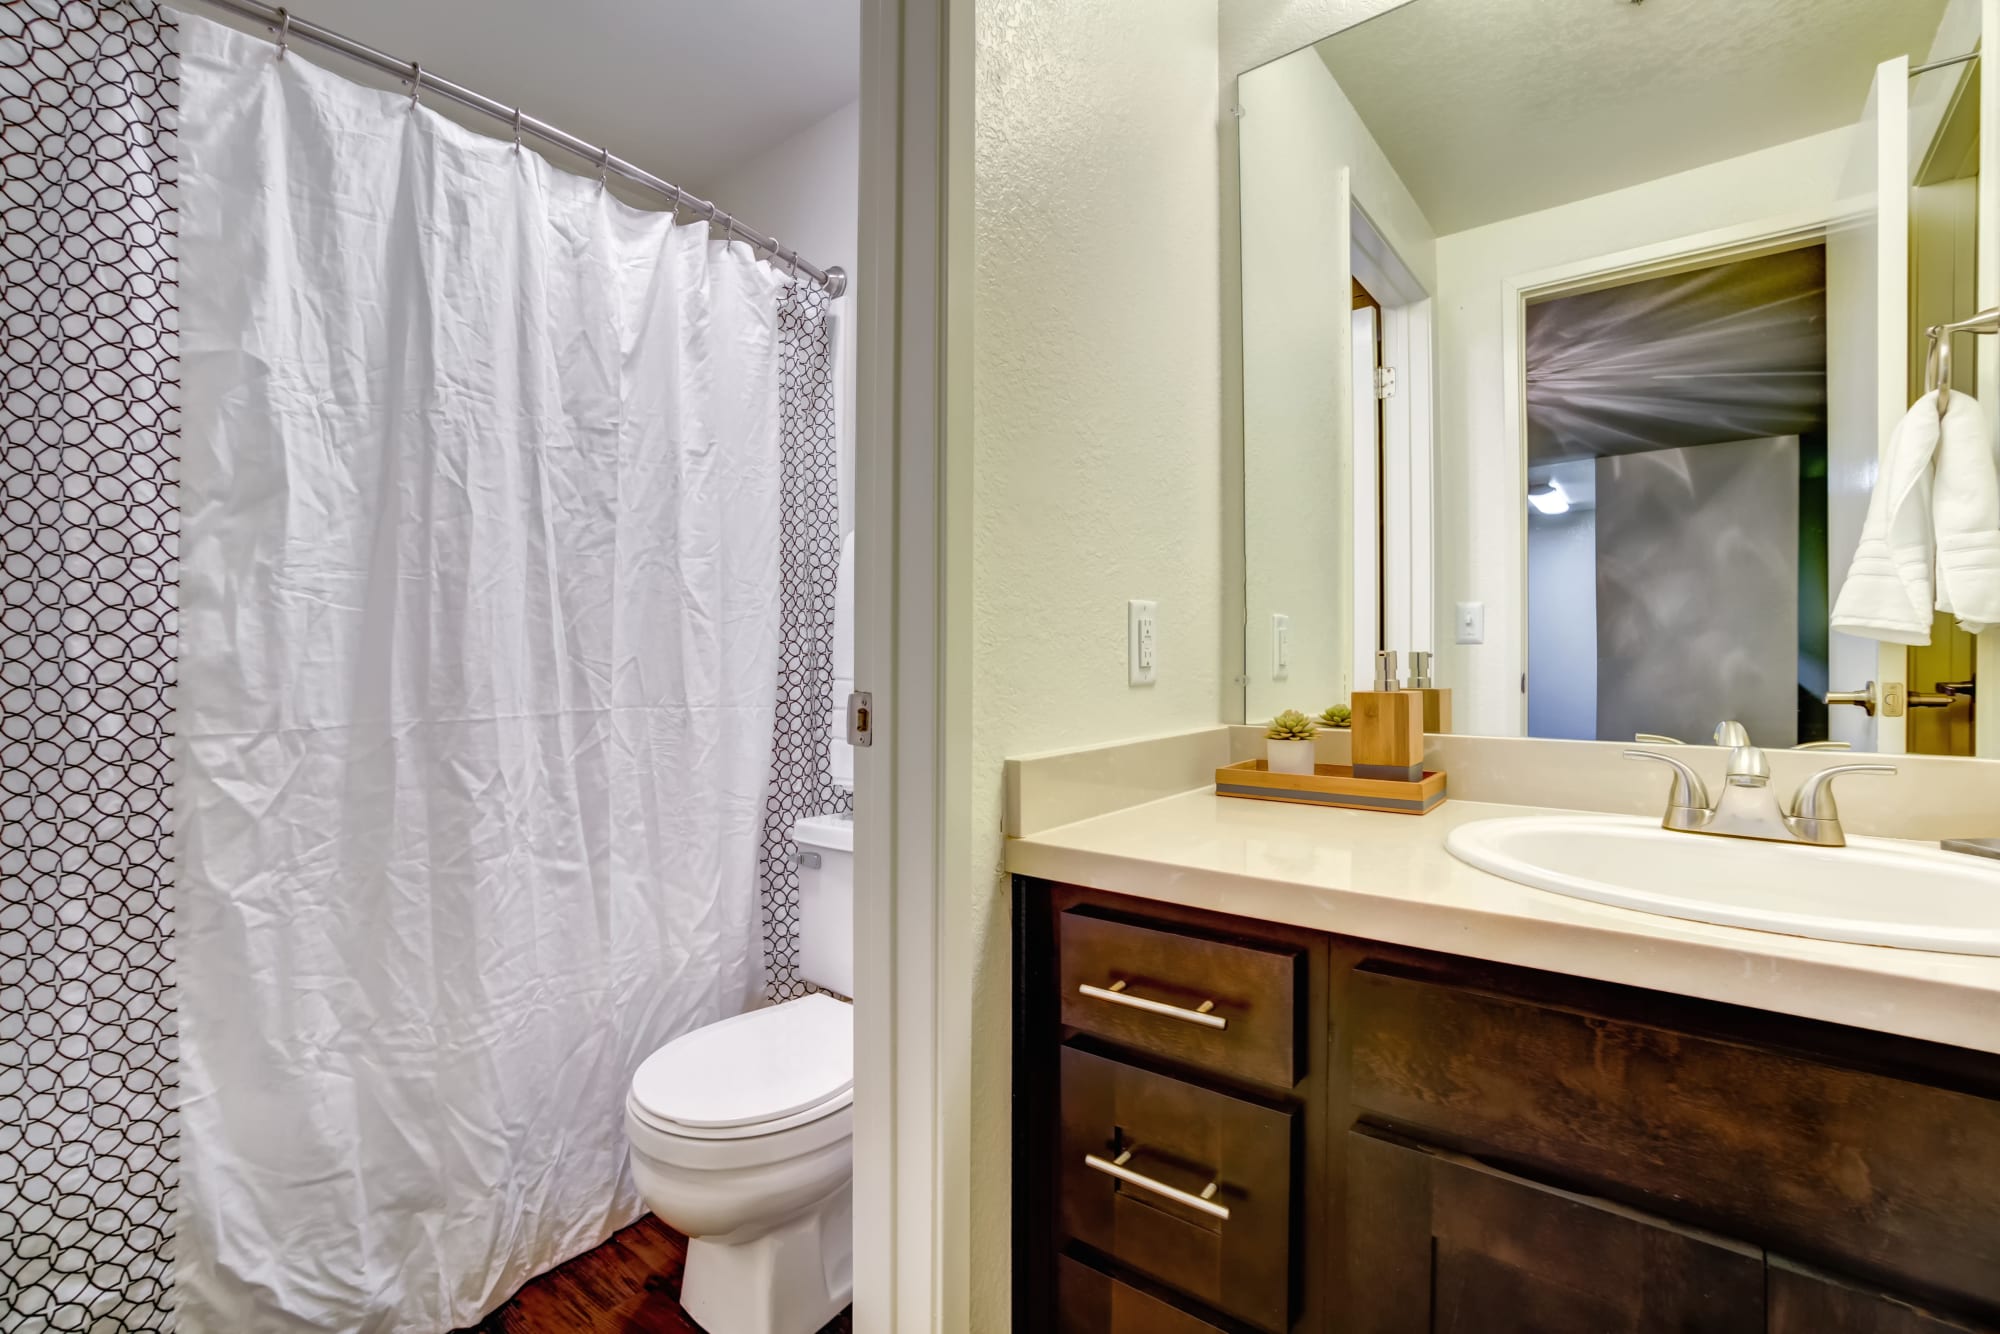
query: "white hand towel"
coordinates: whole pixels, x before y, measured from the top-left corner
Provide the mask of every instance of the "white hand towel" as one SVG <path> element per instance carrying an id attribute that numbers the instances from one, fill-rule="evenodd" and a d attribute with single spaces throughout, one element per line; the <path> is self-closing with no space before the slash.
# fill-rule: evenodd
<path id="1" fill-rule="evenodd" d="M 1936 536 L 1936 608 L 1956 615 L 1963 630 L 1976 635 L 2000 623 L 2000 484 L 1982 410 L 1976 400 L 1960 392 L 1951 394 L 1934 465 L 1933 524 Z"/>
<path id="2" fill-rule="evenodd" d="M 1895 427 L 1873 492 L 1857 549 L 1833 608 L 1832 629 L 1884 642 L 1927 646 L 1933 620 L 1932 461 L 1940 435 L 1934 394 L 1926 394 Z"/>

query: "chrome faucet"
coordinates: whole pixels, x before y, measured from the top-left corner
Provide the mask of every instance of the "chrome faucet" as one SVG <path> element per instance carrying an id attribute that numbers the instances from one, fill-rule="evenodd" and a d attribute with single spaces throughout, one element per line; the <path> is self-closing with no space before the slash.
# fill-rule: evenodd
<path id="1" fill-rule="evenodd" d="M 1836 765 L 1810 775 L 1796 792 L 1788 812 L 1770 787 L 1771 773 L 1766 753 L 1750 743 L 1739 725 L 1727 722 L 1717 729 L 1718 741 L 1733 741 L 1721 796 L 1712 803 L 1700 775 L 1686 762 L 1658 751 L 1630 749 L 1623 756 L 1668 764 L 1675 772 L 1662 827 L 1675 831 L 1842 848 L 1846 843 L 1833 797 L 1832 779 L 1848 773 L 1896 774 L 1894 766 L 1875 764 Z"/>

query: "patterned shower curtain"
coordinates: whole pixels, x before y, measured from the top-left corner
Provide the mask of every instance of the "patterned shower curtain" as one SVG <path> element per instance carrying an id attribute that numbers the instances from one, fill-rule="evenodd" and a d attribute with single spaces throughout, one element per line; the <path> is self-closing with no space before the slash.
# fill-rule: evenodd
<path id="1" fill-rule="evenodd" d="M 120 1331 L 168 1329 L 176 1150 L 169 732 L 176 670 L 178 393 L 174 262 L 172 33 L 150 10 L 104 8 L 80 0 L 0 4 L 0 480 L 0 1329 Z"/>
<path id="2" fill-rule="evenodd" d="M 783 1002 L 811 990 L 797 975 L 799 884 L 791 830 L 798 819 L 852 808 L 852 795 L 835 789 L 830 771 L 830 723 L 842 701 L 834 701 L 833 621 L 840 548 L 838 454 L 832 370 L 831 302 L 822 289 L 802 284 L 793 286 L 779 312 L 781 371 L 781 421 L 785 444 L 781 583 L 783 624 L 778 705 L 760 867 L 760 915 L 764 936 L 766 998 Z"/>

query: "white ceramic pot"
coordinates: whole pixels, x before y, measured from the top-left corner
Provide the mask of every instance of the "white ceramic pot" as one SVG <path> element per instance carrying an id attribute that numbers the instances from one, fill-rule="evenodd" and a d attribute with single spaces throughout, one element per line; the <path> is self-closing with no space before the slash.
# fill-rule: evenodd
<path id="1" fill-rule="evenodd" d="M 1295 740 L 1266 739 L 1268 772 L 1297 775 L 1310 775 L 1314 773 L 1315 741 L 1311 739 Z"/>

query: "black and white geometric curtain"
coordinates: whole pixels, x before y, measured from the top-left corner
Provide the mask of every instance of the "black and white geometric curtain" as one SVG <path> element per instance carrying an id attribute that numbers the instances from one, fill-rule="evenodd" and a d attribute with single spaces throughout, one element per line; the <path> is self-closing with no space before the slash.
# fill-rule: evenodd
<path id="1" fill-rule="evenodd" d="M 832 376 L 831 299 L 817 286 L 801 283 L 789 288 L 779 315 L 783 487 L 781 581 L 782 623 L 780 675 L 771 780 L 766 802 L 760 881 L 760 918 L 763 925 L 767 996 L 773 1000 L 792 999 L 812 989 L 797 976 L 799 880 L 791 829 L 800 818 L 851 808 L 851 794 L 835 789 L 830 770 L 835 592 L 841 544 L 836 413 Z"/>
<path id="2" fill-rule="evenodd" d="M 170 987 L 172 882 L 169 745 L 175 671 L 177 388 L 174 286 L 174 31 L 150 6 L 103 6 L 83 0 L 10 0 L 0 7 L 0 574 L 0 1329 L 129 1331 L 171 1328 L 171 1245 L 176 1168 L 174 1018 Z"/>

